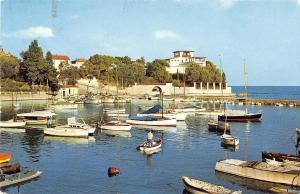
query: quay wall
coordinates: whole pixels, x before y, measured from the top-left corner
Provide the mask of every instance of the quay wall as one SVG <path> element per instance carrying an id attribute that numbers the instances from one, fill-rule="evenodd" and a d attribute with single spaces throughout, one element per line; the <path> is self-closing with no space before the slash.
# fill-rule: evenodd
<path id="1" fill-rule="evenodd" d="M 0 102 L 3 101 L 16 101 L 33 100 L 46 100 L 52 97 L 46 94 L 48 93 L 44 92 L 0 92 Z"/>

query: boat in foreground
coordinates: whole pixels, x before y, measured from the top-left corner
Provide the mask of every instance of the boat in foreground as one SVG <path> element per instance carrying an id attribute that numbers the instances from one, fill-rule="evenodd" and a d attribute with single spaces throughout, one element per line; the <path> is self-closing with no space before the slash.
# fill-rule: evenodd
<path id="1" fill-rule="evenodd" d="M 12 155 L 7 153 L 1 152 L 0 153 L 0 164 L 3 163 L 9 162 L 11 160 L 12 156 Z"/>
<path id="2" fill-rule="evenodd" d="M 8 121 L 0 121 L 0 128 L 25 128 L 26 122 L 18 121 L 16 122 L 12 119 Z"/>
<path id="3" fill-rule="evenodd" d="M 110 121 L 100 126 L 100 129 L 105 130 L 123 131 L 130 131 L 132 127 L 130 124 L 124 122 L 118 121 Z"/>
<path id="4" fill-rule="evenodd" d="M 0 184 L 0 188 L 8 187 L 14 185 L 26 182 L 34 179 L 40 176 L 42 172 L 41 171 L 25 169 L 20 172 L 8 175 L 4 174 L 5 175 L 1 175 Z"/>
<path id="5" fill-rule="evenodd" d="M 241 177 L 249 178 L 264 181 L 275 183 L 290 185 L 299 187 L 300 185 L 299 174 L 300 176 L 300 167 L 291 165 L 292 166 L 279 166 L 271 165 L 265 162 L 253 161 L 245 161 L 234 159 L 228 159 L 226 160 L 222 160 L 217 162 L 215 166 L 215 170 L 217 171 L 234 175 Z"/>
<path id="6" fill-rule="evenodd" d="M 272 152 L 262 152 L 262 160 L 265 161 L 266 159 L 275 160 L 280 162 L 284 162 L 286 160 L 291 161 L 300 162 L 300 156 L 298 155 L 293 155 L 284 153 Z"/>
<path id="7" fill-rule="evenodd" d="M 159 139 L 154 140 L 151 146 L 149 146 L 147 141 L 146 141 L 137 147 L 138 150 L 145 152 L 149 152 L 160 148 L 162 144 L 162 140 L 158 138 Z"/>
<path id="8" fill-rule="evenodd" d="M 190 178 L 191 177 L 182 176 L 182 179 L 185 189 L 191 193 L 196 194 L 205 194 L 209 193 L 216 194 L 240 194 L 243 192 L 239 191 L 235 191 L 225 188 L 225 187 L 213 184 L 199 180 Z"/>

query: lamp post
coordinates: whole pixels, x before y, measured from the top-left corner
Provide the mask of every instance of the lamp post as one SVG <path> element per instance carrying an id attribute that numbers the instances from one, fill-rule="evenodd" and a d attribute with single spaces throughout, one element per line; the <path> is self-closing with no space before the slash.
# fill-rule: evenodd
<path id="1" fill-rule="evenodd" d="M 163 107 L 163 93 L 161 88 L 157 86 L 155 86 L 152 90 L 152 92 L 154 92 L 158 91 L 160 94 L 161 103 L 162 111 L 162 119 L 163 117 L 163 110 L 164 112 Z"/>

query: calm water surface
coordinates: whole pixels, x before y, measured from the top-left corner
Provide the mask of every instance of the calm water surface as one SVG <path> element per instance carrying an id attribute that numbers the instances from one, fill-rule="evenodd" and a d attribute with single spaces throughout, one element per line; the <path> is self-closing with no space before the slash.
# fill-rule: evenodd
<path id="1" fill-rule="evenodd" d="M 118 136 L 113 136 L 102 133 L 88 139 L 82 138 L 67 138 L 45 137 L 40 129 L 29 129 L 24 133 L 14 133 L 1 130 L 0 137 L 0 150 L 12 153 L 14 161 L 18 161 L 25 166 L 43 171 L 41 177 L 37 180 L 19 187 L 10 187 L 4 191 L 11 193 L 38 193 L 158 193 L 183 193 L 184 188 L 180 177 L 184 175 L 207 181 L 234 189 L 241 190 L 245 193 L 264 193 L 260 190 L 254 190 L 236 183 L 242 179 L 233 180 L 235 178 L 215 173 L 214 168 L 216 162 L 221 159 L 228 158 L 233 158 L 245 160 L 261 160 L 261 150 L 295 153 L 295 128 L 300 126 L 300 108 L 277 107 L 265 106 L 258 107 L 251 106 L 250 111 L 262 111 L 263 115 L 262 122 L 258 123 L 232 123 L 232 133 L 240 139 L 239 148 L 235 151 L 220 146 L 219 135 L 207 130 L 207 121 L 210 117 L 189 116 L 185 122 L 179 122 L 177 128 L 168 128 L 165 133 L 155 132 L 155 137 L 162 137 L 164 143 L 161 151 L 152 155 L 145 155 L 134 149 L 147 137 L 144 129 L 136 127 L 129 133 L 123 133 Z M 58 123 L 65 123 L 68 116 L 76 116 L 84 118 L 86 122 L 92 124 L 99 120 L 103 106 L 82 106 L 76 111 L 58 111 Z M 2 120 L 10 118 L 13 112 L 10 104 L 2 104 Z M 107 167 L 117 166 L 122 170 L 119 176 L 108 178 L 107 173 Z M 137 106 L 146 102 L 138 101 L 132 104 L 125 104 L 126 112 L 137 112 Z M 33 108 L 32 104 L 22 102 L 14 112 L 20 112 Z M 45 107 L 45 101 L 34 105 L 35 109 Z M 220 108 L 220 105 L 209 104 L 209 108 Z M 242 109 L 240 105 L 227 108 Z M 114 105 L 107 105 L 104 107 L 111 107 Z M 202 106 L 207 107 L 207 103 Z"/>

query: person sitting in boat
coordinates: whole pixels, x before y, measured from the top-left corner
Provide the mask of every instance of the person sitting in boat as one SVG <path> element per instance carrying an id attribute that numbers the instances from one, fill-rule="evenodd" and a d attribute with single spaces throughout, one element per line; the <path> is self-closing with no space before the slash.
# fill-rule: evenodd
<path id="1" fill-rule="evenodd" d="M 153 143 L 153 134 L 151 130 L 149 130 L 147 134 L 147 147 L 152 147 Z"/>

